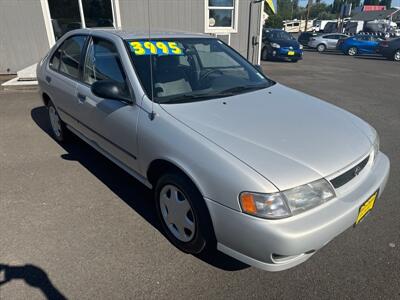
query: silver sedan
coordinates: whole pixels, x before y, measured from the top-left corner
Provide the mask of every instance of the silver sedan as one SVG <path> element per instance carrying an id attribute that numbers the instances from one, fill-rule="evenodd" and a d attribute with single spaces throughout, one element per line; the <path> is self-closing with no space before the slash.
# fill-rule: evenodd
<path id="1" fill-rule="evenodd" d="M 265 270 L 276 271 L 287 269 L 304 262 L 335 237 L 353 225 L 358 225 L 372 209 L 383 191 L 389 174 L 389 160 L 379 149 L 379 138 L 377 132 L 363 120 L 339 108 L 270 80 L 257 68 L 224 43 L 208 35 L 175 33 L 153 33 L 149 36 L 145 34 L 112 30 L 96 30 L 84 29 L 70 32 L 63 36 L 38 65 L 37 74 L 43 100 L 48 109 L 54 139 L 61 143 L 67 142 L 71 131 L 148 187 L 154 190 L 155 206 L 166 237 L 180 250 L 194 254 L 217 249 L 241 261 Z M 353 257 L 357 253 L 346 253 Z"/>
<path id="2" fill-rule="evenodd" d="M 317 49 L 318 52 L 323 52 L 326 50 L 332 50 L 336 49 L 336 47 L 338 40 L 347 38 L 348 36 L 344 34 L 338 33 L 333 33 L 329 34 L 324 34 L 314 37 L 310 38 L 310 39 L 308 43 L 308 47 L 312 48 Z"/>

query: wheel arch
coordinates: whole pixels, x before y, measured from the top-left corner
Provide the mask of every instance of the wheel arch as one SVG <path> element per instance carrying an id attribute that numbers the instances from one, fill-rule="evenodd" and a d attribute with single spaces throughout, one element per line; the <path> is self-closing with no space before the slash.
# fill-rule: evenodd
<path id="1" fill-rule="evenodd" d="M 45 92 L 42 93 L 42 98 L 43 104 L 47 107 L 50 101 L 51 101 L 51 97 Z"/>

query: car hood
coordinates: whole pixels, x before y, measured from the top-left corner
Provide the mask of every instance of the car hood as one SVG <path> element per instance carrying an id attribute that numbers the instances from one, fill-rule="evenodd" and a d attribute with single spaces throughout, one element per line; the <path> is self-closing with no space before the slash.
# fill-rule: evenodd
<path id="1" fill-rule="evenodd" d="M 298 48 L 299 46 L 299 42 L 295 40 L 273 40 L 275 41 L 270 41 L 278 44 L 282 47 L 288 47 L 292 46 L 294 48 Z"/>
<path id="2" fill-rule="evenodd" d="M 233 155 L 269 180 L 280 190 L 285 190 L 332 174 L 344 168 L 370 151 L 374 133 L 372 128 L 357 117 L 339 108 L 313 97 L 278 84 L 269 88 L 226 98 L 180 104 L 165 104 L 161 105 L 169 114 Z"/>

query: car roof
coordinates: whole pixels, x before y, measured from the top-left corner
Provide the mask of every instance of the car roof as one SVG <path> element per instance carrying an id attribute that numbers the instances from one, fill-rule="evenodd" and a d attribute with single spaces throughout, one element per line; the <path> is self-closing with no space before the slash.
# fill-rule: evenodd
<path id="1" fill-rule="evenodd" d="M 215 38 L 211 36 L 206 34 L 195 33 L 180 31 L 151 31 L 151 32 L 143 30 L 127 29 L 102 28 L 86 28 L 84 29 L 80 29 L 74 30 L 74 33 L 79 34 L 87 34 L 98 33 L 111 34 L 116 35 L 126 40 L 137 39 L 141 39 L 152 38 L 150 39 L 159 38 Z"/>

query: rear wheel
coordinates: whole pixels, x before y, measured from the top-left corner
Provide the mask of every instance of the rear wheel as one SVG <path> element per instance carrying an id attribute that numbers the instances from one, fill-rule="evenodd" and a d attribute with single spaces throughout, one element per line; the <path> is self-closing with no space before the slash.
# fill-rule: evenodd
<path id="1" fill-rule="evenodd" d="M 320 52 L 324 52 L 326 50 L 326 46 L 323 44 L 319 44 L 317 47 L 317 51 Z"/>
<path id="2" fill-rule="evenodd" d="M 155 192 L 156 209 L 165 235 L 171 243 L 184 252 L 194 254 L 198 254 L 208 250 L 215 250 L 215 240 L 211 218 L 204 200 L 201 194 L 191 180 L 183 174 L 176 172 L 172 172 L 161 176 L 156 185 Z"/>
<path id="3" fill-rule="evenodd" d="M 47 105 L 50 123 L 53 137 L 59 142 L 64 142 L 66 139 L 68 134 L 68 130 L 66 127 L 64 122 L 60 118 L 55 106 L 52 102 L 51 100 L 50 100 Z"/>
<path id="4" fill-rule="evenodd" d="M 347 53 L 349 56 L 353 56 L 357 55 L 358 51 L 359 50 L 355 47 L 350 47 L 347 52 Z"/>
<path id="5" fill-rule="evenodd" d="M 394 54 L 393 56 L 393 60 L 399 62 L 400 60 L 400 49 L 397 49 Z"/>

